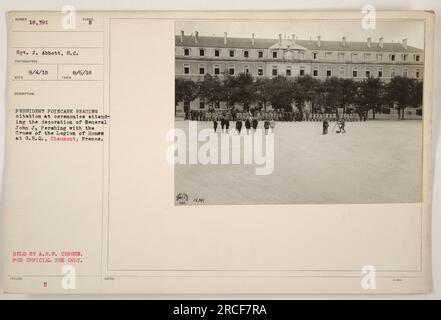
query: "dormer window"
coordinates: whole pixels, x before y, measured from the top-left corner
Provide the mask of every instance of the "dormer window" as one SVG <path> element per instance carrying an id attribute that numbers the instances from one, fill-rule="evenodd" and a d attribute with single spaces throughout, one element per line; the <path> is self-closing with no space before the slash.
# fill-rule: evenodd
<path id="1" fill-rule="evenodd" d="M 315 61 L 318 57 L 318 52 L 313 52 L 313 58 Z"/>
<path id="2" fill-rule="evenodd" d="M 205 56 L 205 49 L 199 49 L 199 55 L 201 56 Z"/>
<path id="3" fill-rule="evenodd" d="M 391 54 L 390 57 L 390 61 L 395 61 L 396 57 L 396 55 L 395 54 Z"/>
<path id="4" fill-rule="evenodd" d="M 229 50 L 229 55 L 230 57 L 234 57 L 235 55 L 235 54 L 234 50 Z"/>
<path id="5" fill-rule="evenodd" d="M 263 58 L 263 51 L 258 51 L 258 58 Z"/>
<path id="6" fill-rule="evenodd" d="M 220 55 L 220 50 L 216 49 L 215 48 L 214 53 L 215 57 L 219 57 Z"/>
<path id="7" fill-rule="evenodd" d="M 190 54 L 190 49 L 186 48 L 184 50 L 184 54 L 185 56 L 189 56 Z"/>
<path id="8" fill-rule="evenodd" d="M 414 60 L 415 58 L 415 61 L 419 62 L 420 60 L 420 55 L 415 55 Z"/>
<path id="9" fill-rule="evenodd" d="M 408 57 L 408 55 L 407 54 L 403 54 L 402 56 L 402 60 L 405 61 L 407 61 Z"/>
<path id="10" fill-rule="evenodd" d="M 272 53 L 272 57 L 275 58 L 277 58 L 278 54 L 277 55 L 277 51 L 273 51 Z"/>
<path id="11" fill-rule="evenodd" d="M 249 57 L 249 51 L 247 50 L 246 49 L 243 53 L 244 57 L 247 58 Z"/>

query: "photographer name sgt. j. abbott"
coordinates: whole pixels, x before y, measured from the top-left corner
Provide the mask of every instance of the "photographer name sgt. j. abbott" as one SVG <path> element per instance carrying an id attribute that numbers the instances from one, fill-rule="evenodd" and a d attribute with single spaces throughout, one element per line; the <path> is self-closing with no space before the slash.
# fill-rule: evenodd
<path id="1" fill-rule="evenodd" d="M 215 307 L 210 308 L 207 306 L 187 306 L 180 304 L 179 306 L 175 306 L 172 311 L 173 315 L 191 315 L 198 316 L 203 318 L 209 314 L 224 315 L 267 315 L 267 311 L 264 305 L 250 304 L 236 304 L 232 305 L 226 304 L 219 304 Z"/>
<path id="2" fill-rule="evenodd" d="M 184 130 L 178 129 L 173 129 L 168 132 L 166 136 L 166 140 L 174 143 L 167 149 L 167 159 L 170 164 L 183 164 L 222 165 L 233 164 L 256 165 L 255 172 L 256 175 L 269 175 L 273 173 L 274 167 L 274 133 L 257 129 L 249 133 L 218 134 L 210 129 L 201 129 L 198 134 L 197 122 L 188 122 L 188 138 Z M 241 145 L 243 143 L 243 156 L 242 158 Z"/>

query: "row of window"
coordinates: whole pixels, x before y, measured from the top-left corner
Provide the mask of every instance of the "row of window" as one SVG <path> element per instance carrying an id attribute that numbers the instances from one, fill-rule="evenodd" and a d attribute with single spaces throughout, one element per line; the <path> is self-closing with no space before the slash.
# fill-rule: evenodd
<path id="1" fill-rule="evenodd" d="M 374 61 L 374 55 L 370 53 L 364 53 L 363 55 L 364 61 Z M 378 54 L 375 54 L 375 61 L 386 61 L 385 56 L 384 54 L 380 53 L 376 53 Z M 408 62 L 410 58 L 408 53 L 404 53 L 400 55 L 401 61 Z M 389 61 L 393 61 L 391 62 L 397 61 L 397 54 L 388 54 L 390 55 L 386 55 L 387 56 Z M 354 61 L 358 61 L 360 60 L 359 55 L 358 53 L 351 53 L 351 60 Z M 412 59 L 416 62 L 420 62 L 420 55 L 418 54 L 414 54 Z M 338 53 L 338 56 L 340 60 L 344 60 L 344 53 Z M 325 58 L 326 58 L 328 53 L 325 53 Z M 313 56 L 313 60 L 318 58 Z"/>
<path id="2" fill-rule="evenodd" d="M 229 75 L 236 75 L 236 69 L 234 65 L 229 65 L 226 70 Z M 222 71 L 221 70 L 220 65 L 213 65 L 213 75 L 220 75 Z M 208 72 L 204 64 L 199 64 L 199 75 L 204 75 Z M 183 64 L 183 74 L 190 75 L 190 64 Z M 271 76 L 276 76 L 280 75 L 278 66 L 273 66 L 271 72 Z M 353 66 L 352 71 L 352 77 L 356 78 L 359 77 L 359 68 Z M 264 76 L 264 66 L 257 66 L 257 76 Z M 346 76 L 346 72 L 345 67 L 340 67 L 338 72 L 338 76 L 342 77 Z M 285 75 L 289 77 L 293 75 L 291 66 L 287 66 L 285 69 Z M 380 78 L 384 77 L 383 69 L 379 67 L 376 71 L 376 76 Z M 369 77 L 374 76 L 374 73 L 368 68 L 366 68 L 364 76 Z M 312 76 L 317 77 L 319 76 L 319 70 L 316 66 L 312 71 Z M 330 67 L 326 71 L 326 76 L 329 77 L 334 76 L 333 71 Z M 407 77 L 409 74 L 409 70 L 406 68 L 402 68 L 402 76 Z M 300 67 L 298 75 L 302 76 L 305 75 L 305 67 Z M 243 73 L 250 73 L 250 68 L 246 64 L 243 68 Z M 390 77 L 393 77 L 397 75 L 394 68 L 390 69 Z M 415 77 L 420 79 L 420 69 L 415 69 Z"/>
<path id="3" fill-rule="evenodd" d="M 251 57 L 250 56 L 250 51 L 248 50 L 243 50 L 242 53 L 242 57 L 247 58 Z M 228 50 L 228 56 L 231 57 L 235 57 L 236 55 L 236 50 L 232 49 Z M 207 49 L 205 49 L 201 48 L 200 50 L 199 48 L 199 56 L 204 57 L 202 56 L 206 56 L 206 53 Z M 221 50 L 219 49 L 214 49 L 214 56 L 216 57 L 220 57 L 221 55 Z M 191 49 L 189 48 L 184 48 L 184 56 L 190 56 Z M 258 51 L 258 58 L 263 58 L 264 56 L 264 51 Z M 277 53 L 275 57 L 276 59 L 277 57 Z"/>
<path id="4" fill-rule="evenodd" d="M 223 71 L 225 71 L 230 75 L 235 75 L 236 73 L 236 69 L 234 65 L 229 65 L 227 69 Z M 207 72 L 206 68 L 204 64 L 201 64 L 197 67 L 199 67 L 198 74 L 201 75 L 205 75 Z M 213 68 L 213 74 L 216 75 L 220 75 L 222 72 L 220 66 L 221 65 L 214 65 Z M 184 64 L 183 67 L 183 74 L 185 74 L 189 75 L 190 73 L 190 65 L 188 64 Z M 257 69 L 257 75 L 259 76 L 263 76 L 264 74 L 264 70 L 263 66 L 258 66 Z M 250 73 L 250 69 L 249 66 L 244 66 L 243 69 L 243 73 Z"/>
<path id="5" fill-rule="evenodd" d="M 381 78 L 384 76 L 384 72 L 382 68 L 378 68 L 375 75 L 374 72 L 369 69 L 365 69 L 364 72 L 364 77 L 368 78 L 371 77 L 375 76 L 379 78 Z M 353 69 L 352 67 L 352 77 L 356 78 L 360 76 L 358 68 L 354 67 Z M 403 67 L 401 76 L 406 77 L 410 76 L 409 75 L 409 69 Z M 346 76 L 345 71 L 345 70 L 342 66 L 339 70 L 339 76 L 342 77 Z M 394 77 L 398 75 L 395 70 L 394 68 L 390 69 L 390 78 Z M 327 69 L 326 72 L 326 77 L 330 77 L 333 76 L 332 69 Z M 319 74 L 319 72 L 318 68 L 314 68 L 312 74 L 316 78 Z M 415 72 L 415 76 L 416 78 L 420 78 L 420 70 L 416 68 Z"/>
<path id="6" fill-rule="evenodd" d="M 385 55 L 382 53 L 373 54 L 369 53 L 364 53 L 363 57 L 365 61 L 373 60 L 374 55 L 377 61 L 382 61 L 385 59 Z M 250 50 L 242 50 L 242 58 L 250 58 Z M 359 53 L 351 53 L 351 61 L 359 61 Z M 410 58 L 408 53 L 404 53 L 400 55 L 402 61 L 409 61 Z M 397 54 L 388 54 L 388 61 L 397 61 Z M 236 50 L 232 49 L 228 49 L 228 57 L 236 57 Z M 214 49 L 214 57 L 221 57 L 221 49 Z M 312 52 L 312 60 L 319 60 L 319 52 Z M 339 60 L 344 60 L 345 56 L 345 52 L 338 52 L 337 56 Z M 199 56 L 206 56 L 207 49 L 201 48 L 199 50 Z M 332 59 L 333 55 L 333 52 L 325 52 L 325 59 Z M 272 51 L 272 58 L 276 59 L 279 58 L 279 51 Z M 420 59 L 420 54 L 413 54 L 413 60 L 419 63 Z M 256 52 L 259 59 L 264 57 L 264 51 L 261 50 Z M 184 56 L 190 56 L 190 48 L 184 48 Z M 300 58 L 303 59 L 304 57 L 304 52 L 299 52 Z"/>

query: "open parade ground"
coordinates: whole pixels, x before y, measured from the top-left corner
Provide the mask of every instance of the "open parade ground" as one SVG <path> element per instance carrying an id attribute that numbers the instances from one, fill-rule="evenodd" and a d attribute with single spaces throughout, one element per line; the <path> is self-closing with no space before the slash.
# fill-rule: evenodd
<path id="1" fill-rule="evenodd" d="M 325 204 L 354 203 L 406 203 L 419 202 L 421 198 L 421 176 L 422 120 L 371 120 L 364 122 L 346 122 L 346 134 L 338 134 L 333 130 L 335 122 L 330 122 L 328 135 L 322 135 L 322 122 L 277 122 L 274 134 L 274 169 L 270 175 L 256 175 L 255 170 L 256 164 L 176 164 L 175 169 L 175 195 L 184 194 L 189 197 L 185 204 Z M 176 120 L 174 125 L 188 134 L 190 121 Z M 212 122 L 197 122 L 198 130 L 212 128 Z M 229 135 L 235 135 L 234 122 L 231 123 Z M 259 129 L 263 127 L 263 121 L 259 121 Z M 226 134 L 220 132 L 220 126 L 217 135 Z"/>

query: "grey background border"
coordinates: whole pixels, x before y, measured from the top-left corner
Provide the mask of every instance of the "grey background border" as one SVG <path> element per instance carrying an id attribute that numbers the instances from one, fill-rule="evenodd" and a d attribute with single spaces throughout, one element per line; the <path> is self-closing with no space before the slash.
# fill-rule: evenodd
<path id="1" fill-rule="evenodd" d="M 441 175 L 439 168 L 441 163 L 440 144 L 440 109 L 436 107 L 441 103 L 441 92 L 435 89 L 440 87 L 440 69 L 441 53 L 439 48 L 441 39 L 439 35 L 441 31 L 441 25 L 439 18 L 441 11 L 441 2 L 437 0 L 390 0 L 386 3 L 380 0 L 311 0 L 307 1 L 275 0 L 268 2 L 252 0 L 211 2 L 200 0 L 188 0 L 184 1 L 174 0 L 135 0 L 124 2 L 113 0 L 72 0 L 68 1 L 42 0 L 35 2 L 23 0 L 1 0 L 0 5 L 0 165 L 0 180 L 3 176 L 5 121 L 5 83 L 6 61 L 6 12 L 12 10 L 60 10 L 65 5 L 72 5 L 78 10 L 298 10 L 302 11 L 313 10 L 322 10 L 360 11 L 363 5 L 371 4 L 378 10 L 432 10 L 436 13 L 434 70 L 434 103 L 432 136 L 433 134 L 433 198 L 432 227 L 432 252 L 433 292 L 429 294 L 415 295 L 385 295 L 381 296 L 365 295 L 352 296 L 344 295 L 261 295 L 257 296 L 247 295 L 166 295 L 23 295 L 2 294 L 3 277 L 0 277 L 0 299 L 97 299 L 101 298 L 112 299 L 122 299 L 126 298 L 139 299 L 152 299 L 156 298 L 179 299 L 183 298 L 198 299 L 216 298 L 221 299 L 249 299 L 254 297 L 260 299 L 305 299 L 313 297 L 319 299 L 342 299 L 346 298 L 365 299 L 373 298 L 382 299 L 441 299 L 441 231 L 440 225 L 441 215 L 441 198 L 439 194 Z M 4 249 L 3 242 L 0 242 L 0 274 L 3 274 L 3 257 Z M 3 211 L 0 215 L 0 230 L 3 230 Z M 0 191 L 2 191 L 3 184 L 1 184 Z"/>

